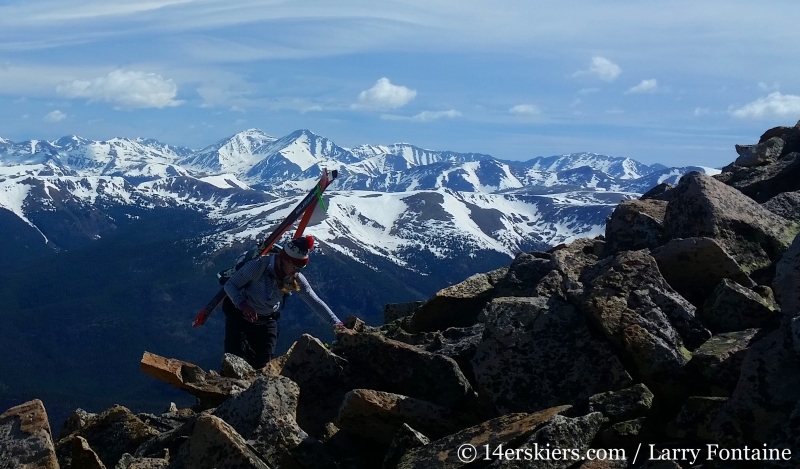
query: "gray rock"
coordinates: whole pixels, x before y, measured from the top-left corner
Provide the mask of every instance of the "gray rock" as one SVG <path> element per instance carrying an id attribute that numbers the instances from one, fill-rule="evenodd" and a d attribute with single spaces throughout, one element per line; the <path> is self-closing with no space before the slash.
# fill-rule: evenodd
<path id="1" fill-rule="evenodd" d="M 781 193 L 800 190 L 800 179 L 796 176 L 800 170 L 800 154 L 798 148 L 788 153 L 786 152 L 794 146 L 784 138 L 785 144 L 781 156 L 777 161 L 761 166 L 739 166 L 734 164 L 724 167 L 722 173 L 713 177 L 718 180 L 735 188 L 748 197 L 759 203 L 763 203 Z"/>
<path id="2" fill-rule="evenodd" d="M 784 252 L 800 229 L 798 225 L 770 212 L 740 192 L 713 178 L 697 172 L 693 172 L 683 176 L 675 190 L 675 198 L 668 204 L 664 221 L 666 235 L 670 238 L 707 237 L 714 238 L 741 267 L 745 273 L 750 273 L 767 266 Z"/>
<path id="3" fill-rule="evenodd" d="M 572 306 L 556 298 L 515 298 L 506 297 L 494 299 L 487 307 L 486 329 L 472 362 L 476 381 L 489 396 L 500 413 L 531 412 L 563 404 L 571 404 L 583 400 L 596 393 L 622 389 L 630 383 L 630 377 L 606 341 L 595 337 L 589 330 L 585 317 Z"/>
<path id="4" fill-rule="evenodd" d="M 623 449 L 626 455 L 635 453 L 637 447 L 639 443 L 647 443 L 650 435 L 646 428 L 646 418 L 641 417 L 631 420 L 627 420 L 615 423 L 601 432 L 599 438 L 600 442 L 604 448 Z"/>
<path id="5" fill-rule="evenodd" d="M 394 303 L 385 305 L 383 311 L 384 323 L 387 324 L 401 318 L 410 316 L 420 308 L 424 302 L 422 301 L 414 301 L 416 302 Z"/>
<path id="6" fill-rule="evenodd" d="M 0 468 L 7 469 L 18 468 L 59 469 L 54 447 L 49 423 L 43 403 L 37 399 L 11 408 L 0 414 Z"/>
<path id="7" fill-rule="evenodd" d="M 213 415 L 225 421 L 240 435 L 247 440 L 252 448 L 271 466 L 298 463 L 305 467 L 333 467 L 333 463 L 320 442 L 311 437 L 299 427 L 295 419 L 299 389 L 297 385 L 285 376 L 258 378 L 249 389 L 226 401 L 215 410 Z"/>
<path id="8" fill-rule="evenodd" d="M 168 459 L 162 458 L 152 458 L 134 457 L 126 452 L 114 468 L 115 469 L 165 469 L 169 464 Z"/>
<path id="9" fill-rule="evenodd" d="M 319 340 L 305 333 L 299 338 L 288 352 L 280 374 L 290 379 L 299 385 L 301 389 L 298 402 L 296 419 L 301 428 L 315 435 L 321 434 L 325 423 L 333 421 L 344 396 L 354 385 L 348 361 L 332 352 Z"/>
<path id="10" fill-rule="evenodd" d="M 784 315 L 789 318 L 800 316 L 800 235 L 794 239 L 790 247 L 778 262 L 776 268 L 776 274 L 772 286 L 776 299 L 780 305 Z"/>
<path id="11" fill-rule="evenodd" d="M 450 286 L 439 291 L 412 314 L 411 325 L 413 332 L 427 332 L 446 329 L 450 327 L 467 327 L 475 324 L 479 313 L 493 293 L 495 284 L 505 276 L 508 268 L 502 268 L 492 272 L 477 274 L 472 276 L 458 284 Z"/>
<path id="12" fill-rule="evenodd" d="M 694 349 L 711 336 L 694 317 L 694 307 L 674 291 L 661 276 L 654 259 L 644 251 L 625 251 L 615 256 L 603 260 L 585 272 L 581 279 L 587 292 L 580 298 L 580 309 L 591 318 L 602 333 L 624 357 L 625 364 L 629 363 L 636 368 L 635 373 L 655 395 L 668 399 L 680 399 L 685 389 L 686 374 L 684 367 L 691 356 L 683 341 Z"/>
<path id="13" fill-rule="evenodd" d="M 713 337 L 694 351 L 690 363 L 706 380 L 710 389 L 711 396 L 720 397 L 730 397 L 738 383 L 743 361 L 751 342 L 758 332 L 758 329 L 749 329 L 742 331 L 723 333 Z"/>
<path id="14" fill-rule="evenodd" d="M 798 223 L 800 223 L 800 191 L 795 191 L 793 192 L 784 192 L 777 195 L 762 204 L 762 207 L 788 220 Z"/>
<path id="15" fill-rule="evenodd" d="M 554 416 L 548 423 L 536 431 L 524 442 L 517 448 L 523 451 L 530 450 L 532 456 L 538 448 L 567 449 L 570 454 L 535 462 L 535 467 L 545 469 L 566 469 L 573 466 L 578 459 L 584 455 L 597 434 L 604 420 L 602 414 L 595 412 L 579 418 L 570 418 L 559 415 Z M 487 467 L 494 469 L 519 469 L 531 467 L 531 461 L 527 461 L 522 458 L 496 460 Z"/>
<path id="16" fill-rule="evenodd" d="M 667 183 L 660 183 L 652 188 L 641 196 L 638 200 L 660 200 L 667 201 L 671 200 L 672 196 L 672 191 L 675 186 L 671 184 Z"/>
<path id="17" fill-rule="evenodd" d="M 73 440 L 72 456 L 70 462 L 70 467 L 84 469 L 106 469 L 106 467 L 101 461 L 95 452 L 91 448 L 88 443 L 87 440 L 77 435 Z"/>
<path id="18" fill-rule="evenodd" d="M 69 467 L 74 445 L 74 438 L 79 437 L 84 438 L 106 467 L 114 467 L 124 453 L 134 453 L 139 446 L 160 433 L 159 432 L 145 424 L 128 409 L 122 406 L 114 406 L 95 417 L 83 428 L 74 432 L 68 437 L 59 441 L 56 447 L 56 453 L 62 468 Z"/>
<path id="19" fill-rule="evenodd" d="M 444 469 L 451 469 L 467 467 L 470 462 L 459 458 L 458 450 L 462 445 L 469 444 L 473 445 L 476 449 L 486 445 L 493 448 L 526 438 L 551 421 L 553 417 L 569 410 L 571 406 L 562 406 L 531 414 L 511 414 L 499 417 L 463 430 L 421 447 L 408 451 L 400 460 L 397 465 L 397 469 L 426 469 L 434 467 Z"/>
<path id="20" fill-rule="evenodd" d="M 167 412 L 159 415 L 141 413 L 136 415 L 142 422 L 160 432 L 170 431 L 180 427 L 197 415 L 192 409 L 178 409 L 176 407 Z"/>
<path id="21" fill-rule="evenodd" d="M 783 151 L 785 142 L 781 137 L 773 137 L 754 146 L 736 146 L 736 150 L 739 155 L 734 164 L 738 166 L 758 166 L 771 163 L 777 160 L 781 155 Z"/>
<path id="22" fill-rule="evenodd" d="M 666 435 L 672 438 L 681 439 L 714 441 L 713 435 L 709 431 L 708 427 L 710 423 L 715 417 L 717 413 L 729 399 L 722 397 L 693 396 L 688 398 L 686 402 L 678 414 L 672 421 L 667 424 L 665 431 Z"/>
<path id="23" fill-rule="evenodd" d="M 718 242 L 710 238 L 687 238 L 671 240 L 664 245 L 652 251 L 651 254 L 658 264 L 659 269 L 669 285 L 696 307 L 701 307 L 722 279 L 728 278 L 746 287 L 753 287 L 755 284 L 736 261 L 725 250 Z"/>
<path id="24" fill-rule="evenodd" d="M 618 459 L 620 460 L 612 459 L 594 459 L 583 463 L 576 469 L 628 469 L 628 464 L 627 459 Z"/>
<path id="25" fill-rule="evenodd" d="M 635 250 L 647 248 L 654 248 L 663 243 L 664 229 L 664 218 L 667 205 L 666 201 L 649 199 L 651 200 L 627 200 L 620 203 L 615 209 L 607 221 L 605 235 L 608 252 L 613 253 L 625 250 Z"/>
<path id="26" fill-rule="evenodd" d="M 754 292 L 728 279 L 723 279 L 708 298 L 702 309 L 697 312 L 701 321 L 715 334 L 726 332 L 741 331 L 746 329 L 766 327 L 771 324 L 777 326 L 780 316 L 780 312 L 775 305 Z"/>
<path id="27" fill-rule="evenodd" d="M 246 379 L 256 371 L 242 358 L 232 354 L 225 353 L 223 359 L 221 370 L 221 376 L 229 378 L 240 379 Z"/>
<path id="28" fill-rule="evenodd" d="M 360 333 L 344 329 L 336 330 L 337 342 L 331 351 L 347 359 L 351 367 L 357 368 L 363 373 L 371 373 L 373 382 L 379 383 L 378 389 L 425 400 L 448 407 L 453 407 L 474 398 L 475 394 L 466 378 L 455 361 L 448 357 L 424 351 L 404 343 L 392 340 L 375 333 Z"/>
<path id="29" fill-rule="evenodd" d="M 82 409 L 78 408 L 68 417 L 62 426 L 62 428 L 56 440 L 56 442 L 85 427 L 97 414 L 87 412 Z"/>
<path id="30" fill-rule="evenodd" d="M 245 440 L 237 431 L 221 419 L 212 415 L 205 414 L 199 417 L 190 438 L 181 448 L 174 460 L 170 461 L 168 469 L 221 469 L 225 468 L 258 469 L 270 469 L 275 466 L 269 465 Z"/>
<path id="31" fill-rule="evenodd" d="M 346 395 L 341 405 L 335 424 L 339 428 L 359 437 L 388 446 L 405 422 L 432 438 L 437 439 L 469 426 L 464 420 L 447 408 L 422 400 L 396 394 L 373 390 L 356 389 Z"/>
<path id="32" fill-rule="evenodd" d="M 535 296 L 534 291 L 535 287 L 552 269 L 550 260 L 552 255 L 545 253 L 534 252 L 532 253 L 520 253 L 516 256 L 503 279 L 499 281 L 496 287 L 496 296 Z"/>
<path id="33" fill-rule="evenodd" d="M 779 438 L 780 430 L 787 422 L 800 397 L 800 375 L 797 371 L 800 364 L 792 350 L 787 347 L 786 331 L 781 327 L 752 345 L 745 356 L 739 381 L 733 395 L 722 407 L 709 426 L 709 432 L 712 438 L 722 444 L 737 445 L 748 444 L 755 445 L 770 444 Z"/>
<path id="34" fill-rule="evenodd" d="M 589 408 L 590 412 L 600 412 L 611 422 L 618 422 L 643 417 L 647 414 L 652 406 L 653 395 L 644 384 L 640 383 L 619 391 L 611 391 L 594 395 L 589 398 Z"/>
<path id="35" fill-rule="evenodd" d="M 556 294 L 571 301 L 583 294 L 583 283 L 578 279 L 586 269 L 595 265 L 599 259 L 605 257 L 605 241 L 581 238 L 567 245 L 559 245 L 550 250 L 552 269 L 556 271 L 556 276 L 548 274 L 536 288 L 541 292 L 539 296 L 550 296 Z M 541 289 L 542 284 L 549 281 L 556 287 Z M 554 284 L 560 280 L 559 286 Z"/>
<path id="36" fill-rule="evenodd" d="M 410 450 L 426 445 L 430 443 L 430 439 L 416 430 L 404 423 L 396 433 L 386 454 L 381 469 L 395 469 L 401 457 Z"/>

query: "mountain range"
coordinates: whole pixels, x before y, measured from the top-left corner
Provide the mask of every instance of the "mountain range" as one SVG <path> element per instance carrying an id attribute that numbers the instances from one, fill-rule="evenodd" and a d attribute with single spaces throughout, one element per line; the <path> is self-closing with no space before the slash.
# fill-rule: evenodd
<path id="1" fill-rule="evenodd" d="M 633 198 L 661 183 L 674 183 L 688 171 L 719 172 L 710 168 L 646 165 L 631 159 L 583 153 L 507 161 L 483 154 L 428 150 L 406 143 L 346 148 L 304 129 L 278 139 L 252 128 L 197 150 L 146 139 L 117 138 L 98 142 L 75 136 L 20 142 L 0 138 L 0 257 L 0 295 L 4 300 L 0 338 L 7 352 L 0 364 L 0 404 L 36 396 L 44 400 L 54 421 L 79 405 L 101 409 L 117 402 L 147 409 L 140 396 L 153 396 L 152 403 L 182 399 L 125 367 L 136 363 L 143 350 L 185 359 L 209 369 L 217 368 L 222 352 L 222 319 L 214 317 L 202 328 L 190 329 L 191 318 L 218 288 L 214 274 L 277 225 L 318 178 L 323 167 L 340 174 L 324 196 L 326 211 L 318 209 L 305 232 L 319 239 L 308 275 L 317 291 L 340 317 L 355 314 L 371 324 L 381 323 L 383 304 L 426 299 L 438 290 L 472 275 L 506 265 L 516 253 L 540 249 L 604 232 L 606 219 L 620 201 Z M 331 331 L 291 298 L 281 322 L 278 352 L 283 352 L 303 331 L 330 341 Z"/>

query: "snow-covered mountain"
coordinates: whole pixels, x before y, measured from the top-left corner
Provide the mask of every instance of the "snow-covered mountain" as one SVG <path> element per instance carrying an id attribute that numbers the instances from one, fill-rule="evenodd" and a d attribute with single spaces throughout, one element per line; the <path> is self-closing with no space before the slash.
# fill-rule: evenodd
<path id="1" fill-rule="evenodd" d="M 256 129 L 249 129 L 197 151 L 151 140 L 119 138 L 98 142 L 71 135 L 52 142 L 38 140 L 16 143 L 0 138 L 0 207 L 12 213 L 54 247 L 65 249 L 79 240 L 100 238 L 125 220 L 162 207 L 205 213 L 217 228 L 202 237 L 207 252 L 261 236 L 288 213 L 304 191 L 313 186 L 322 168 L 339 170 L 339 178 L 326 194 L 328 213 L 317 215 L 307 231 L 317 236 L 326 249 L 342 253 L 363 264 L 371 264 L 375 257 L 424 274 L 427 269 L 418 254 L 425 251 L 429 261 L 490 251 L 510 255 L 522 249 L 538 248 L 604 232 L 605 219 L 620 200 L 635 197 L 660 182 L 673 182 L 691 170 L 714 171 L 704 168 L 667 168 L 662 165 L 645 165 L 630 159 L 587 153 L 536 158 L 525 161 L 504 161 L 482 154 L 426 150 L 409 144 L 369 145 L 346 148 L 304 129 L 276 139 Z M 66 221 L 56 221 L 61 213 Z"/>

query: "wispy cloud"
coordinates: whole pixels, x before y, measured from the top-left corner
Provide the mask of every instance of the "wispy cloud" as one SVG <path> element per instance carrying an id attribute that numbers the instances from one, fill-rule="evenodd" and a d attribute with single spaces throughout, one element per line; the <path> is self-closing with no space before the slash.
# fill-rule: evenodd
<path id="1" fill-rule="evenodd" d="M 160 75 L 138 71 L 115 70 L 104 77 L 99 77 L 90 81 L 76 80 L 58 85 L 57 89 L 58 93 L 69 98 L 84 98 L 93 101 L 102 101 L 110 103 L 119 109 L 158 108 L 177 106 L 183 102 L 174 99 L 177 94 L 177 86 L 172 79 L 165 79 Z"/>
<path id="2" fill-rule="evenodd" d="M 759 82 L 758 85 L 759 89 L 763 91 L 776 91 L 780 89 L 780 87 L 779 83 L 775 82 L 774 81 L 771 85 L 764 82 Z"/>
<path id="3" fill-rule="evenodd" d="M 43 121 L 52 123 L 59 122 L 65 119 L 67 115 L 59 110 L 55 110 L 44 116 Z"/>
<path id="4" fill-rule="evenodd" d="M 355 109 L 393 109 L 403 107 L 416 97 L 417 91 L 403 86 L 393 85 L 388 78 L 384 77 L 378 80 L 374 86 L 367 90 L 362 91 L 358 96 L 358 103 L 352 105 L 351 107 Z"/>
<path id="5" fill-rule="evenodd" d="M 738 118 L 756 118 L 756 119 L 775 116 L 780 117 L 791 116 L 800 117 L 800 96 L 785 94 L 778 92 L 773 92 L 767 96 L 756 100 L 740 108 L 731 110 L 731 114 Z"/>
<path id="6" fill-rule="evenodd" d="M 624 94 L 628 95 L 631 94 L 636 94 L 653 93 L 658 90 L 658 83 L 656 79 L 644 79 L 637 85 L 627 90 Z"/>
<path id="7" fill-rule="evenodd" d="M 622 72 L 622 70 L 619 66 L 608 59 L 600 56 L 594 56 L 592 59 L 588 70 L 581 70 L 571 75 L 574 77 L 591 74 L 596 76 L 602 80 L 610 82 L 615 80 Z"/>
<path id="8" fill-rule="evenodd" d="M 509 109 L 510 114 L 523 115 L 537 115 L 541 113 L 541 111 L 536 105 L 530 104 L 520 104 L 516 105 Z"/>
<path id="9" fill-rule="evenodd" d="M 428 122 L 441 119 L 453 119 L 461 116 L 462 114 L 456 110 L 452 109 L 445 111 L 424 111 L 412 117 L 411 120 L 415 121 Z"/>
<path id="10" fill-rule="evenodd" d="M 697 107 L 694 111 L 694 116 L 699 117 L 704 116 L 710 114 L 710 109 Z"/>

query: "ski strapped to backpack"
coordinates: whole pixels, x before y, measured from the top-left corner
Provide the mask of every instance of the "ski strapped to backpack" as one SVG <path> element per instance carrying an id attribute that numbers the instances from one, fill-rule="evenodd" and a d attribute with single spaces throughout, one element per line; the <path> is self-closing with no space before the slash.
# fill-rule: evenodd
<path id="1" fill-rule="evenodd" d="M 285 232 L 289 230 L 296 221 L 303 217 L 293 238 L 301 236 L 318 202 L 324 207 L 322 200 L 322 194 L 329 185 L 339 176 L 337 170 L 332 170 L 329 175 L 327 169 L 323 169 L 323 173 L 319 181 L 298 204 L 292 211 L 273 231 L 267 238 L 259 243 L 256 249 L 250 250 L 237 260 L 237 267 L 218 273 L 219 280 L 224 284 L 220 276 L 229 272 L 228 277 L 246 262 L 269 253 L 275 244 Z M 193 327 L 200 327 L 227 296 L 223 287 L 194 318 Z"/>

